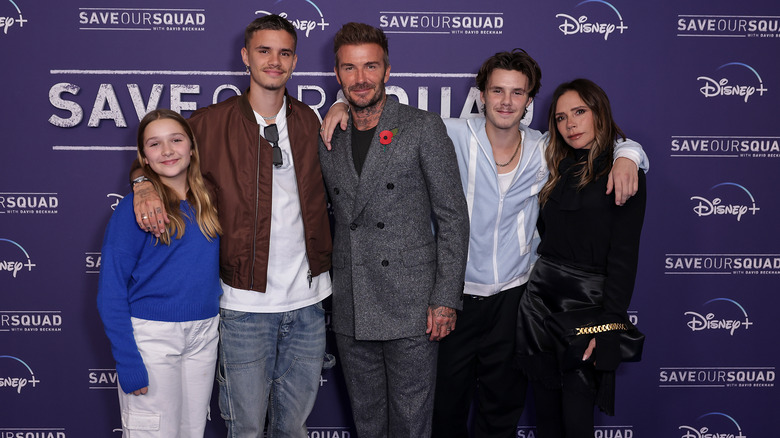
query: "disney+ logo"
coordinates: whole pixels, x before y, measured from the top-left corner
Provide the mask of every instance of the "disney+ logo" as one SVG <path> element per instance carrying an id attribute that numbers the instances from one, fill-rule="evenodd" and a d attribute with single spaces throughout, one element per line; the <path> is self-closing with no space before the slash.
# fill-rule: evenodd
<path id="1" fill-rule="evenodd" d="M 698 203 L 693 207 L 693 211 L 700 217 L 705 216 L 735 216 L 738 222 L 741 220 L 742 216 L 750 212 L 754 215 L 761 209 L 756 204 L 755 198 L 744 186 L 730 182 L 725 182 L 714 186 L 710 190 L 722 187 L 735 187 L 745 192 L 750 200 L 750 204 L 741 204 L 737 203 L 731 204 L 724 203 L 721 197 L 717 197 L 710 199 L 700 196 L 692 196 L 690 199 Z"/>
<path id="2" fill-rule="evenodd" d="M 722 96 L 736 96 L 743 97 L 744 102 L 748 102 L 749 98 L 758 92 L 760 97 L 768 90 L 764 86 L 762 78 L 754 68 L 744 63 L 732 62 L 719 66 L 717 71 L 725 67 L 736 66 L 744 67 L 754 74 L 758 81 L 757 87 L 754 85 L 738 85 L 730 84 L 728 78 L 722 78 L 718 80 L 705 76 L 700 76 L 696 79 L 704 83 L 699 90 L 706 98 Z"/>

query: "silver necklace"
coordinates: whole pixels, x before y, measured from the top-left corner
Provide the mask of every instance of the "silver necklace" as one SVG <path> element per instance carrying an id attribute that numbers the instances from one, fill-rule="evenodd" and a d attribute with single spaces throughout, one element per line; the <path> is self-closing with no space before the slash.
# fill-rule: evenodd
<path id="1" fill-rule="evenodd" d="M 513 154 L 509 160 L 505 163 L 501 164 L 496 161 L 494 161 L 497 166 L 500 167 L 505 167 L 509 165 L 515 158 L 516 157 L 521 145 L 522 141 L 522 135 L 519 141 Z"/>
<path id="2" fill-rule="evenodd" d="M 282 109 L 283 105 L 284 107 L 284 102 L 282 106 L 282 107 L 280 107 L 279 111 L 273 116 L 268 117 L 264 116 L 263 115 L 258 113 L 264 121 L 274 120 L 278 116 Z"/>

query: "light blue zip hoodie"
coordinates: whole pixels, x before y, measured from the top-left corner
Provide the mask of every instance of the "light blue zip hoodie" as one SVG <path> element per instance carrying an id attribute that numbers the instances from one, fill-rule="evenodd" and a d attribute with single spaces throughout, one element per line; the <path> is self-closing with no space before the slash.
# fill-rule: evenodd
<path id="1" fill-rule="evenodd" d="M 486 297 L 526 283 L 537 257 L 536 249 L 539 241 L 536 224 L 539 213 L 538 194 L 547 180 L 549 172 L 544 155 L 549 136 L 521 124 L 522 140 L 521 156 L 517 171 L 506 193 L 502 194 L 499 188 L 498 175 L 490 143 L 485 130 L 486 120 L 482 117 L 465 119 L 444 119 L 448 133 L 455 146 L 463 189 L 467 199 L 470 222 L 470 240 L 464 294 Z M 629 158 L 646 172 L 649 168 L 649 163 L 646 155 L 638 143 L 629 140 L 615 144 L 615 158 L 622 157 Z"/>

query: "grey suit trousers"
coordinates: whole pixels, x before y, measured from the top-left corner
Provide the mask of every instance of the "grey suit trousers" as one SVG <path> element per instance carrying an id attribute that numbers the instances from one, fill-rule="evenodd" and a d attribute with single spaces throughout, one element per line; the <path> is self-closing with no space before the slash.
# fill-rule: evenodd
<path id="1" fill-rule="evenodd" d="M 337 345 L 352 409 L 358 437 L 363 438 L 413 438 L 430 437 L 432 420 L 438 342 L 432 342 L 425 336 L 384 341 L 357 341 L 353 337 L 336 334 Z"/>

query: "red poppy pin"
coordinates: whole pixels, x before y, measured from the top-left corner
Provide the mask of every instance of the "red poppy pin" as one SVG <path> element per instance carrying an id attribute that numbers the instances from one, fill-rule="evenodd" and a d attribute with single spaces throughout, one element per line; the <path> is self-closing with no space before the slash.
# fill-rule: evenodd
<path id="1" fill-rule="evenodd" d="M 398 129 L 396 127 L 395 129 L 389 130 L 385 130 L 381 131 L 379 135 L 379 139 L 380 143 L 384 146 L 389 145 L 392 141 L 393 136 L 397 133 Z M 387 149 L 383 146 L 383 150 Z"/>

